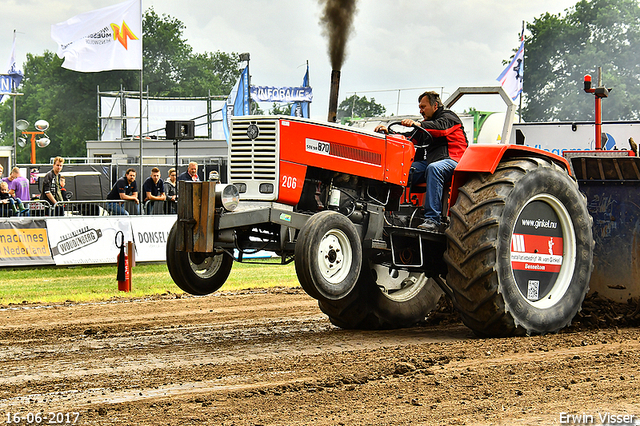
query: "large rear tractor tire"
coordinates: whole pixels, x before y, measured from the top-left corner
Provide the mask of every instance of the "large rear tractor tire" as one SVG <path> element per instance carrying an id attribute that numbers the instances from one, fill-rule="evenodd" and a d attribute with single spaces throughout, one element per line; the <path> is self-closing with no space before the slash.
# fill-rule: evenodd
<path id="1" fill-rule="evenodd" d="M 493 174 L 479 174 L 472 176 L 459 190 L 457 201 L 451 209 L 451 223 L 447 231 L 447 250 L 444 258 L 448 266 L 447 284 L 453 291 L 453 301 L 465 324 L 477 334 L 484 337 L 495 337 L 552 333 L 568 326 L 580 308 L 588 289 L 593 253 L 592 220 L 587 210 L 586 201 L 578 189 L 577 183 L 559 166 L 544 159 L 530 158 L 516 158 L 500 163 Z"/>
<path id="2" fill-rule="evenodd" d="M 319 300 L 338 300 L 346 297 L 353 289 L 357 282 L 362 264 L 362 248 L 359 235 L 353 223 L 345 216 L 337 212 L 328 210 L 313 215 L 300 230 L 295 247 L 295 267 L 299 282 L 308 295 Z"/>
<path id="3" fill-rule="evenodd" d="M 188 293 L 195 295 L 205 295 L 210 294 L 218 290 L 226 281 L 229 275 L 233 265 L 233 258 L 225 253 L 214 254 L 204 253 L 193 253 L 176 250 L 177 226 L 177 222 L 171 229 L 169 235 L 166 248 L 166 257 L 168 269 L 173 280 L 179 288 Z"/>
<path id="4" fill-rule="evenodd" d="M 429 313 L 434 309 L 443 293 L 434 280 L 427 277 L 424 273 L 401 271 L 382 265 L 366 262 L 362 270 L 357 285 L 347 298 L 336 301 L 319 300 L 319 306 L 322 311 L 329 316 L 331 322 L 336 326 L 347 329 L 364 329 L 368 330 L 404 328 L 414 326 L 424 321 Z"/>

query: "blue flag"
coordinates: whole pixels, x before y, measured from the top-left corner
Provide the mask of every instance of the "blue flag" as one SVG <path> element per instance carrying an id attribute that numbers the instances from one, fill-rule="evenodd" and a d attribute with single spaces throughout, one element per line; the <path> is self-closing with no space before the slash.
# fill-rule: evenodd
<path id="1" fill-rule="evenodd" d="M 510 98 L 515 101 L 521 93 L 523 89 L 523 76 L 524 46 L 524 41 L 521 41 L 520 47 L 511 62 L 503 71 L 497 79 L 503 87 Z"/>
<path id="2" fill-rule="evenodd" d="M 241 116 L 250 114 L 249 105 L 248 67 L 245 67 L 241 74 L 240 78 L 232 90 L 222 110 L 223 120 L 223 126 L 226 140 L 229 142 L 230 136 L 230 132 L 231 116 Z"/>
<path id="3" fill-rule="evenodd" d="M 7 74 L 0 77 L 0 93 L 11 93 L 13 89 L 17 88 L 21 82 L 23 78 L 23 74 L 21 70 L 17 69 L 17 66 L 15 58 L 16 34 L 14 29 L 14 35 L 11 54 L 9 59 L 8 68 Z M 0 102 L 4 100 L 4 96 L 0 96 Z"/>
<path id="4" fill-rule="evenodd" d="M 305 118 L 309 118 L 309 106 L 310 102 L 304 101 L 297 101 L 292 104 L 291 112 L 291 116 L 301 117 Z M 307 67 L 306 72 L 304 76 L 302 86 L 305 87 L 309 87 L 309 68 L 307 62 Z"/>

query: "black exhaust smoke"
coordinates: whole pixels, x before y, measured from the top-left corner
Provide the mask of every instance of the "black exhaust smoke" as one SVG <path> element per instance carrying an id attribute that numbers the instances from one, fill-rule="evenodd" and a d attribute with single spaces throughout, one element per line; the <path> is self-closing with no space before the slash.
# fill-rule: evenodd
<path id="1" fill-rule="evenodd" d="M 332 68 L 329 107 L 328 121 L 335 122 L 337 113 L 339 84 L 341 69 L 346 56 L 346 49 L 347 41 L 353 29 L 353 20 L 356 10 L 356 0 L 319 0 L 320 4 L 324 4 L 324 10 L 320 21 L 324 28 L 323 34 L 327 36 L 329 41 L 328 50 Z"/>

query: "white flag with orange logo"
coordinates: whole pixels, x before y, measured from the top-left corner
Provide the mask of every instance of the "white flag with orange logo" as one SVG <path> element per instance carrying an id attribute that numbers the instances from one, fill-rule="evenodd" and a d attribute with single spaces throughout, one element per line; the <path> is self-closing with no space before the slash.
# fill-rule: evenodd
<path id="1" fill-rule="evenodd" d="M 142 41 L 141 0 L 130 0 L 123 3 L 85 13 L 75 16 L 64 22 L 52 25 L 51 36 L 59 45 L 57 53 L 60 58 L 65 58 L 62 67 L 72 70 L 83 72 L 96 72 L 108 70 L 140 70 L 142 66 Z"/>

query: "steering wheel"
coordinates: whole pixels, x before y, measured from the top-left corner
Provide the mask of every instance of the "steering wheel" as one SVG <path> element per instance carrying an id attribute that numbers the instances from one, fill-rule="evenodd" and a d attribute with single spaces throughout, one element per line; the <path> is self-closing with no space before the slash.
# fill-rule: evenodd
<path id="1" fill-rule="evenodd" d="M 411 137 L 415 132 L 414 128 L 410 127 L 403 126 L 400 121 L 394 121 L 396 122 L 392 122 L 387 125 L 387 129 L 389 134 L 399 134 L 405 136 L 409 135 L 410 133 Z M 392 129 L 392 127 L 396 127 L 397 125 L 400 129 L 396 130 Z"/>
<path id="2" fill-rule="evenodd" d="M 387 127 L 389 134 L 399 134 L 404 136 L 410 139 L 414 137 L 418 132 L 422 133 L 425 141 L 423 145 L 427 145 L 432 142 L 433 138 L 430 132 L 426 129 L 418 125 L 410 126 L 412 127 L 403 126 L 400 121 L 396 121 L 388 124 Z M 392 127 L 398 126 L 403 129 L 405 131 L 394 130 L 393 131 Z"/>

